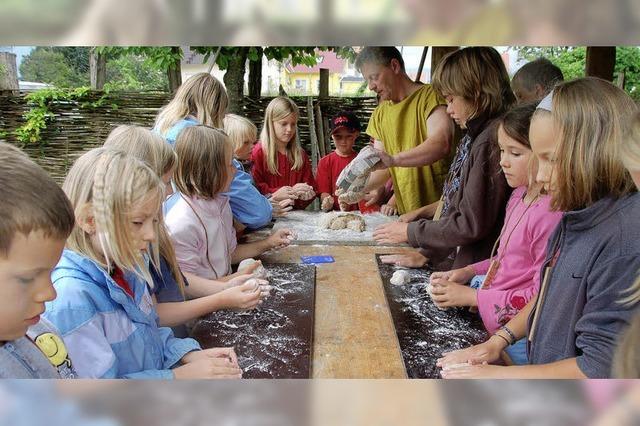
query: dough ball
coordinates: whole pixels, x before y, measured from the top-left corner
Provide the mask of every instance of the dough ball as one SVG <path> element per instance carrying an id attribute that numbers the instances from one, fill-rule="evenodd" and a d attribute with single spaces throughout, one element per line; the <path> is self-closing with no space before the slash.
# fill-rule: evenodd
<path id="1" fill-rule="evenodd" d="M 252 265 L 258 261 L 252 258 L 248 258 L 241 261 L 238 266 L 238 270 L 241 270 Z"/>
<path id="2" fill-rule="evenodd" d="M 403 285 L 409 282 L 410 280 L 409 272 L 405 270 L 398 270 L 393 273 L 393 274 L 390 280 L 390 283 L 394 285 Z"/>

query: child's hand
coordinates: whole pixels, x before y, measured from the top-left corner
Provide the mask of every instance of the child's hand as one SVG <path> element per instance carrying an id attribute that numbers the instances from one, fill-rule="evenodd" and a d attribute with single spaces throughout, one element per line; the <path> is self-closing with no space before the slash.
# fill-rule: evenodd
<path id="1" fill-rule="evenodd" d="M 462 284 L 468 282 L 476 275 L 475 272 L 471 266 L 466 267 L 452 270 L 448 271 L 434 272 L 432 273 L 430 278 L 432 281 L 436 281 L 440 280 L 449 281 Z"/>
<path id="2" fill-rule="evenodd" d="M 381 213 L 387 216 L 392 216 L 397 214 L 397 210 L 395 206 L 388 204 L 383 204 L 380 209 Z"/>
<path id="3" fill-rule="evenodd" d="M 249 310 L 256 308 L 262 301 L 262 289 L 258 279 L 249 279 L 243 284 L 228 288 L 219 293 L 223 298 L 222 304 L 225 308 Z"/>
<path id="4" fill-rule="evenodd" d="M 277 249 L 285 247 L 289 245 L 291 241 L 295 240 L 295 235 L 291 230 L 283 228 L 276 231 L 267 239 L 268 245 L 269 243 L 270 248 L 275 248 Z"/>
<path id="5" fill-rule="evenodd" d="M 326 197 L 322 199 L 321 208 L 324 211 L 329 211 L 333 209 L 334 202 L 334 198 L 332 196 L 328 195 Z"/>
<path id="6" fill-rule="evenodd" d="M 292 210 L 295 202 L 294 200 L 289 198 L 279 201 L 277 201 L 272 198 L 270 200 L 272 207 L 272 217 L 282 217 L 286 216 L 288 212 Z"/>
<path id="7" fill-rule="evenodd" d="M 258 261 L 248 266 L 243 268 L 242 270 L 238 271 L 241 275 L 235 277 L 226 282 L 226 289 L 238 286 L 243 284 L 249 279 L 253 277 L 252 274 L 255 269 L 259 266 Z M 256 265 L 258 266 L 253 266 Z"/>
<path id="8" fill-rule="evenodd" d="M 316 195 L 313 187 L 305 183 L 299 183 L 295 185 L 292 188 L 295 193 L 299 199 L 306 201 L 313 199 Z"/>
<path id="9" fill-rule="evenodd" d="M 503 349 L 507 346 L 505 341 L 501 338 L 494 335 L 490 339 L 483 343 L 463 349 L 443 353 L 443 356 L 436 361 L 436 366 L 443 368 L 447 366 L 469 362 L 475 364 L 490 363 L 498 360 Z"/>
<path id="10" fill-rule="evenodd" d="M 280 188 L 277 191 L 272 194 L 271 199 L 275 201 L 282 201 L 288 199 L 292 199 L 294 200 L 298 198 L 296 192 L 292 187 L 288 186 L 284 186 Z"/>
<path id="11" fill-rule="evenodd" d="M 233 348 L 231 347 L 226 347 L 224 348 L 213 348 L 190 352 L 183 356 L 182 360 L 180 361 L 184 364 L 196 361 L 200 359 L 207 358 L 221 358 L 230 360 L 234 366 L 238 367 L 238 362 L 237 357 Z"/>
<path id="12" fill-rule="evenodd" d="M 509 378 L 513 375 L 508 374 L 512 371 L 504 366 L 483 364 L 463 364 L 447 369 L 442 369 L 441 374 L 442 378 L 447 379 L 494 379 Z"/>
<path id="13" fill-rule="evenodd" d="M 173 369 L 174 379 L 238 379 L 242 377 L 242 371 L 237 364 L 237 360 L 234 362 L 228 358 L 203 356 L 193 361 Z"/>
<path id="14" fill-rule="evenodd" d="M 396 264 L 394 265 L 410 268 L 420 268 L 426 265 L 428 259 L 420 253 L 416 251 L 405 254 L 401 254 L 381 256 L 380 259 L 382 263 L 389 264 Z"/>
<path id="15" fill-rule="evenodd" d="M 442 279 L 433 279 L 433 276 L 431 279 L 431 296 L 433 301 L 439 308 L 463 306 L 477 306 L 476 290 L 464 285 Z"/>
<path id="16" fill-rule="evenodd" d="M 399 222 L 393 222 L 378 226 L 374 232 L 373 235 L 374 240 L 379 244 L 389 244 L 404 243 L 408 241 L 408 236 L 407 232 L 408 224 Z"/>

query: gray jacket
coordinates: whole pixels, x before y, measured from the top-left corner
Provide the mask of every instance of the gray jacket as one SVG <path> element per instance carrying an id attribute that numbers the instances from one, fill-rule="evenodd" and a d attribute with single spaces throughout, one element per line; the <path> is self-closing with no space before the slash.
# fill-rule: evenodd
<path id="1" fill-rule="evenodd" d="M 560 223 L 550 238 L 543 270 L 552 264 L 555 256 L 555 264 L 550 268 L 548 280 L 543 279 L 536 306 L 529 319 L 529 359 L 531 364 L 543 364 L 575 357 L 579 368 L 589 378 L 605 378 L 610 376 L 612 360 L 618 337 L 628 325 L 634 313 L 638 311 L 638 303 L 630 306 L 620 304 L 619 300 L 625 296 L 625 292 L 632 284 L 640 267 L 640 194 L 636 193 L 617 200 L 605 198 L 582 210 L 565 213 Z"/>
<path id="2" fill-rule="evenodd" d="M 13 341 L 6 342 L 0 348 L 0 378 L 13 378 L 17 379 L 32 378 L 44 379 L 59 378 L 75 378 L 76 374 L 70 361 L 65 347 L 54 326 L 42 317 L 40 322 L 29 328 L 26 335 Z"/>

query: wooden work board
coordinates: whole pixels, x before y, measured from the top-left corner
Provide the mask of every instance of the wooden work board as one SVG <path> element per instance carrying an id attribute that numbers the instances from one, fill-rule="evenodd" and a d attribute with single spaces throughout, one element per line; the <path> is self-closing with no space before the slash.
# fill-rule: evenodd
<path id="1" fill-rule="evenodd" d="M 294 263 L 264 264 L 272 290 L 270 295 L 257 309 L 245 311 L 222 310 L 211 314 L 197 323 L 191 334 L 204 348 L 217 347 L 234 347 L 244 378 L 310 378 L 313 335 L 315 272 L 315 266 Z"/>
<path id="2" fill-rule="evenodd" d="M 468 308 L 454 308 L 440 309 L 435 305 L 427 291 L 426 287 L 429 282 L 431 271 L 427 269 L 406 269 L 410 280 L 402 285 L 392 285 L 390 280 L 394 272 L 403 268 L 380 262 L 380 254 L 376 255 L 377 264 L 398 338 L 408 377 L 413 378 L 440 378 L 440 372 L 436 365 L 437 359 L 441 357 L 443 352 L 465 348 L 485 341 L 487 336 L 478 314 L 470 312 Z"/>

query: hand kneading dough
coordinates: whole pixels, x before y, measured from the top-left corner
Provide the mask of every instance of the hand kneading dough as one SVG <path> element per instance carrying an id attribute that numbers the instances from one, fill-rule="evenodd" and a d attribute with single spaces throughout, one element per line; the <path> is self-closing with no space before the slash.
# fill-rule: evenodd
<path id="1" fill-rule="evenodd" d="M 333 230 L 350 229 L 359 232 L 363 232 L 365 229 L 365 223 L 363 217 L 357 214 L 337 212 L 329 212 L 321 216 L 318 225 L 320 228 Z"/>
<path id="2" fill-rule="evenodd" d="M 394 285 L 403 285 L 410 281 L 410 277 L 408 271 L 404 270 L 399 270 L 394 272 L 390 280 L 390 283 Z"/>

